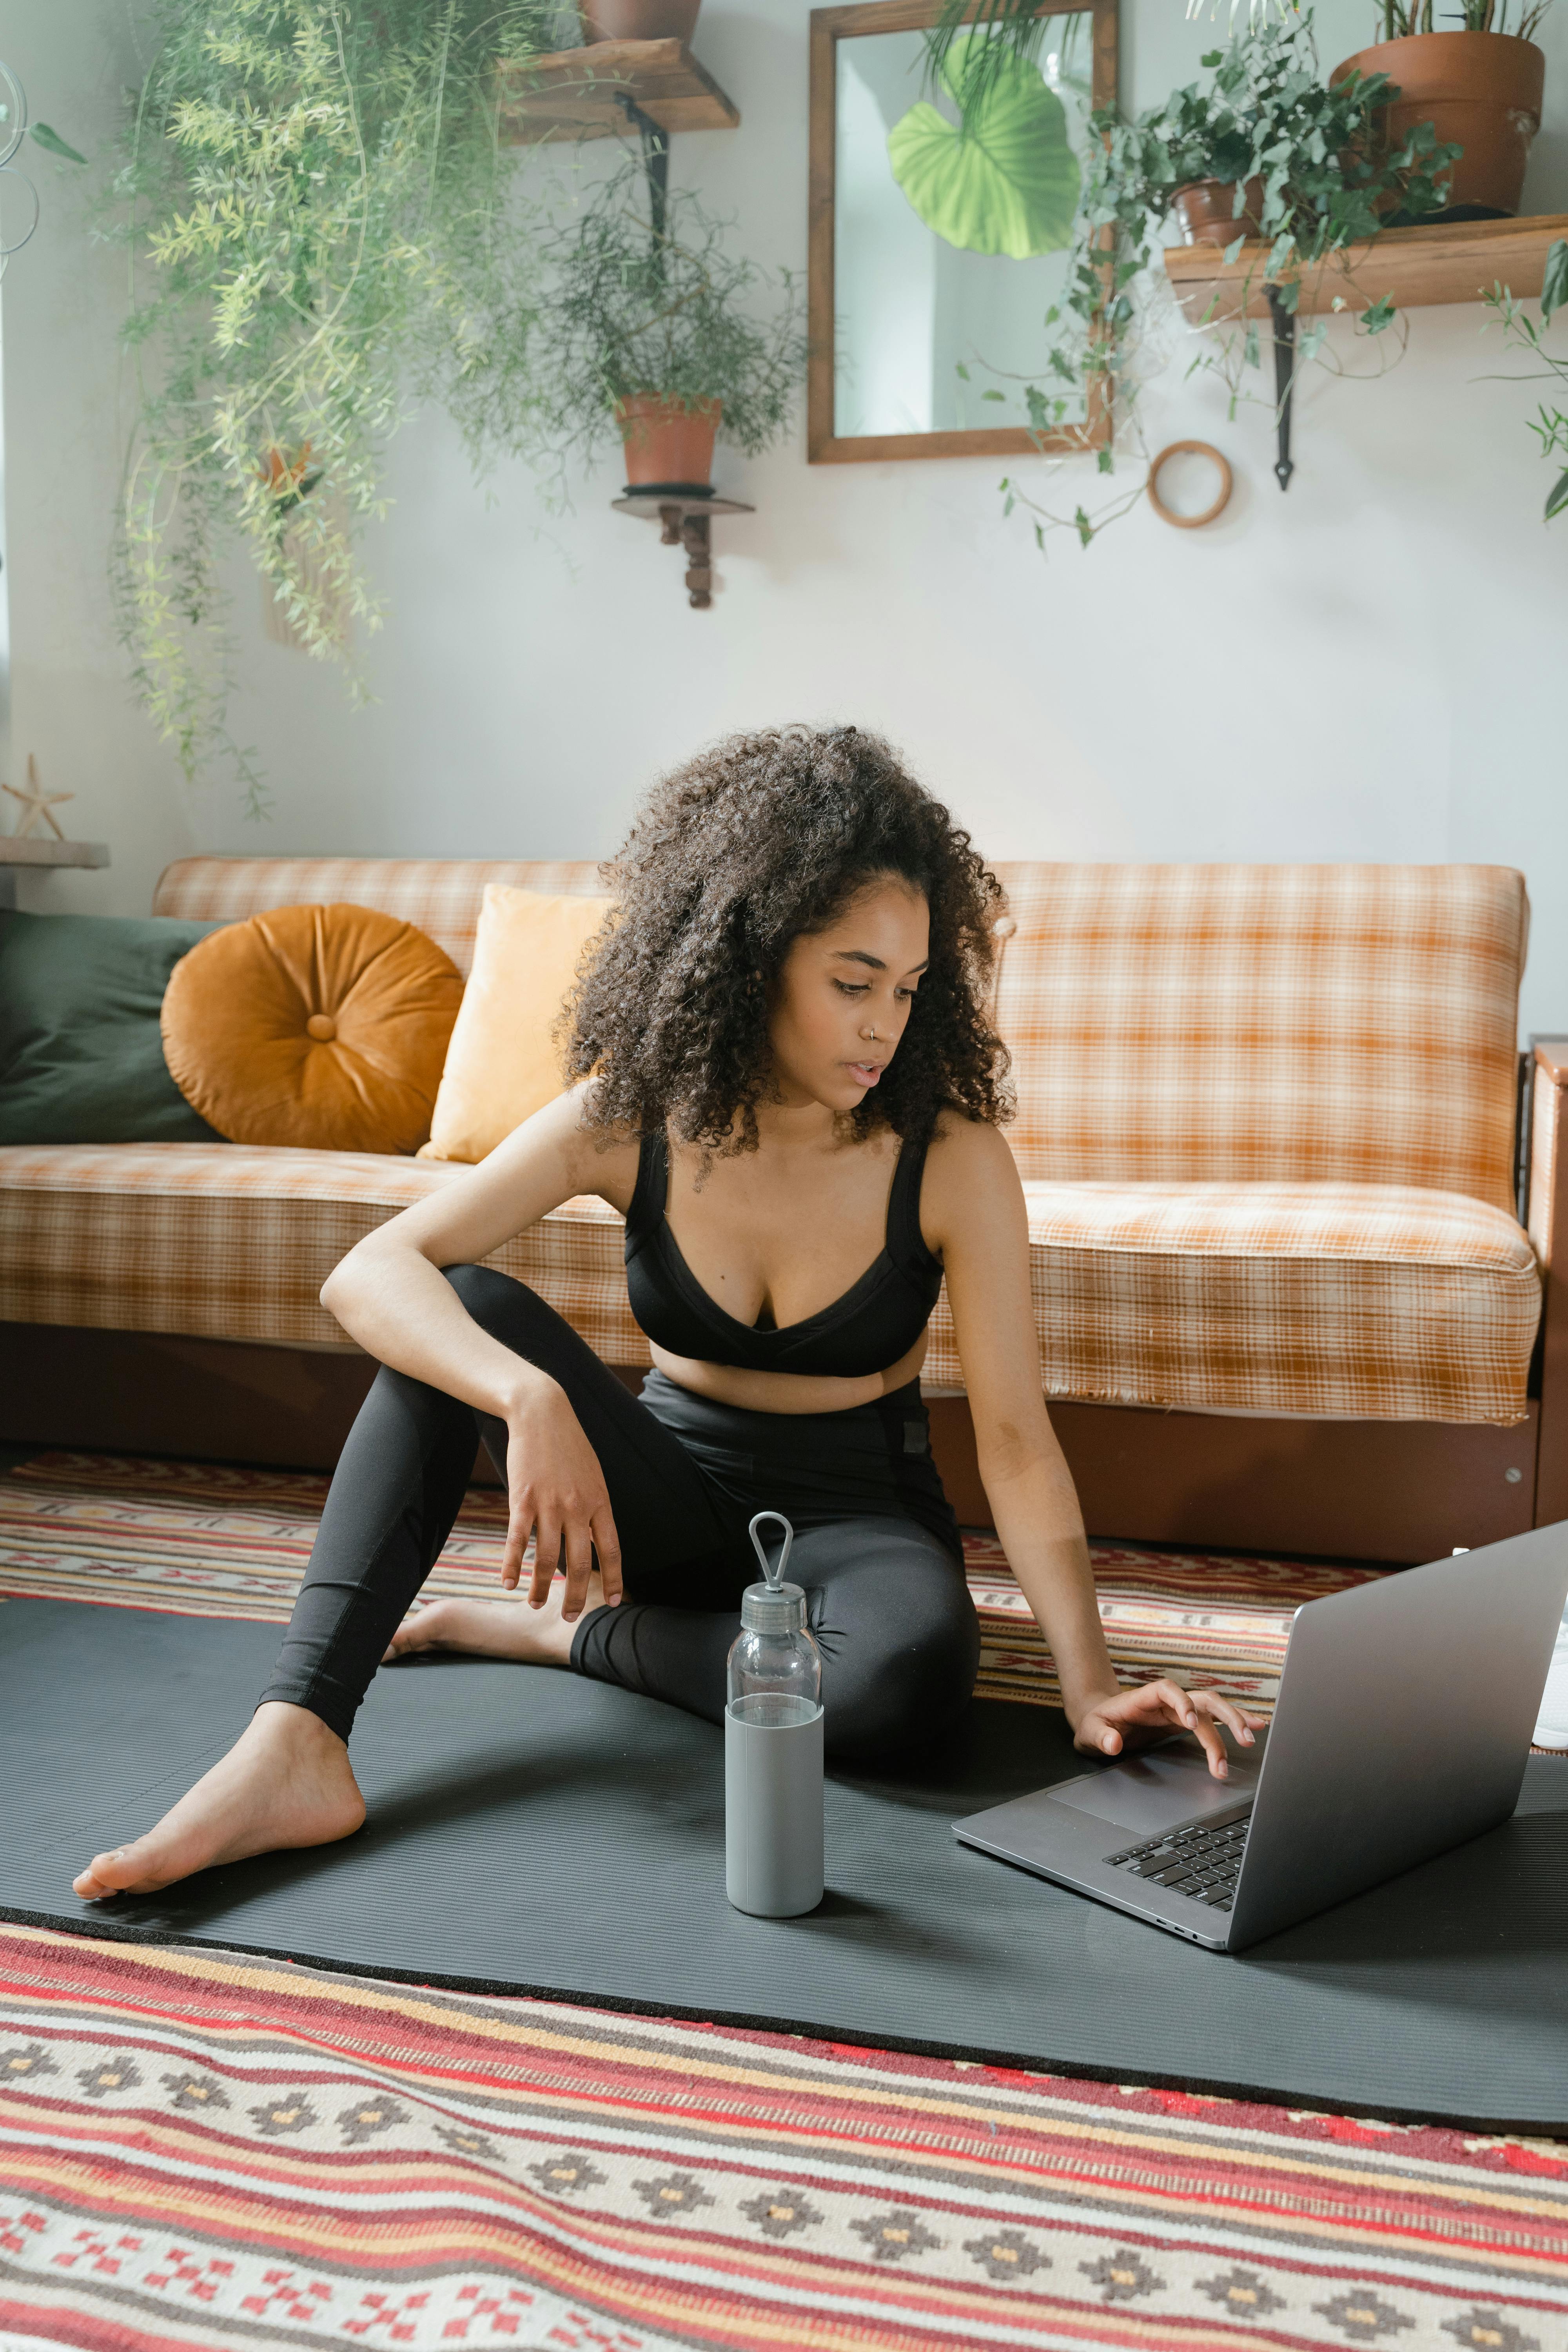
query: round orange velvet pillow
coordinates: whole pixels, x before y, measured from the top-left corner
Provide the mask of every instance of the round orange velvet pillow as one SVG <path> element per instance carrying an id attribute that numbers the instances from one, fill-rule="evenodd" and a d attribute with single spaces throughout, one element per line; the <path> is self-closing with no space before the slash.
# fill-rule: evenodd
<path id="1" fill-rule="evenodd" d="M 221 1135 L 237 1143 L 409 1154 L 425 1139 L 464 984 L 458 969 L 427 936 L 408 922 L 353 904 L 296 906 L 265 912 L 210 934 L 174 965 L 162 1005 L 161 1026 L 165 1060 L 183 1094 Z"/>

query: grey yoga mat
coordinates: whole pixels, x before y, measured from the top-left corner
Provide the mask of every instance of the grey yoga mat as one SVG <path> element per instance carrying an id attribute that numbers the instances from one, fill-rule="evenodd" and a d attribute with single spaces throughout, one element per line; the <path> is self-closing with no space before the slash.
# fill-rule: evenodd
<path id="1" fill-rule="evenodd" d="M 84 1905 L 68 1885 L 81 1861 L 145 1828 L 224 1749 L 246 1719 L 277 1648 L 275 1626 L 55 1602 L 0 1605 L 0 1916 L 107 1937 L 206 1942 L 421 1982 L 533 1993 L 1131 2081 L 1154 2081 L 1381 2116 L 1552 2130 L 1568 2129 L 1568 1760 L 1532 1759 L 1520 1812 L 1491 1835 L 1235 1958 L 1207 1953 L 956 1844 L 952 1818 L 1081 1769 L 1053 1711 L 976 1703 L 957 1732 L 900 1770 L 827 1779 L 827 1896 L 817 1914 L 778 1922 L 744 1917 L 725 1901 L 722 1731 L 652 1702 L 561 1673 L 451 1659 L 384 1670 L 371 1690 L 353 1751 L 371 1810 L 366 1830 L 341 1845 L 218 1868 L 161 1895 Z"/>

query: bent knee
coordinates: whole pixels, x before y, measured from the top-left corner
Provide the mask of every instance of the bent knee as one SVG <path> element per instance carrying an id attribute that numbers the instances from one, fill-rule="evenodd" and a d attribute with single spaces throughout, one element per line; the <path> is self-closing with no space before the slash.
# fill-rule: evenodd
<path id="1" fill-rule="evenodd" d="M 979 1623 L 961 1575 L 955 1571 L 941 1606 L 921 1608 L 915 1626 L 893 1617 L 885 1625 L 846 1640 L 830 1663 L 824 1659 L 825 1746 L 830 1759 L 866 1761 L 897 1755 L 949 1729 L 971 1700 L 979 1662 Z"/>
<path id="2" fill-rule="evenodd" d="M 472 1319 L 492 1332 L 500 1325 L 521 1326 L 551 1313 L 545 1302 L 526 1285 L 495 1268 L 478 1263 L 463 1263 L 443 1267 L 440 1271 Z"/>
<path id="3" fill-rule="evenodd" d="M 464 1305 L 471 1311 L 473 1305 L 492 1298 L 501 1298 L 523 1286 L 496 1269 L 476 1263 L 459 1263 L 440 1268 L 444 1278 L 453 1288 Z"/>

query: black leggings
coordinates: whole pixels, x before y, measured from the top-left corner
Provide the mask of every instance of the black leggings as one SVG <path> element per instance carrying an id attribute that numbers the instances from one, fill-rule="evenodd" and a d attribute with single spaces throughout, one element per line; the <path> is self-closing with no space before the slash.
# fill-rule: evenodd
<path id="1" fill-rule="evenodd" d="M 650 1373 L 639 1401 L 546 1303 L 521 1282 L 473 1264 L 447 1269 L 447 1278 L 477 1324 L 561 1383 L 602 1465 L 622 1549 L 624 1601 L 585 1613 L 573 1639 L 574 1669 L 722 1721 L 727 1654 L 739 1630 L 739 1597 L 760 1574 L 746 1528 L 756 1510 L 781 1509 L 797 1528 L 788 1574 L 806 1590 L 811 1627 L 822 1654 L 826 1744 L 832 1757 L 872 1759 L 923 1740 L 950 1722 L 969 1699 L 979 1658 L 979 1628 L 963 1573 L 961 1544 L 933 1466 L 917 1385 L 847 1412 L 786 1417 L 716 1405 Z M 506 1425 L 433 1387 L 384 1366 L 345 1443 L 275 1673 L 262 1696 L 308 1707 L 344 1738 L 387 1644 L 440 1554 L 466 1493 L 479 1430 L 499 1471 L 505 1472 Z"/>

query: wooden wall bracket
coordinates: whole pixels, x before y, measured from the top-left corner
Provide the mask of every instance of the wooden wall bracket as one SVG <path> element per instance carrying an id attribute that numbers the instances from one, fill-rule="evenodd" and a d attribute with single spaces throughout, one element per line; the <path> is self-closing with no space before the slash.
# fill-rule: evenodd
<path id="1" fill-rule="evenodd" d="M 710 607 L 712 581 L 710 528 L 712 515 L 749 514 L 756 510 L 748 504 L 717 498 L 696 498 L 660 488 L 633 489 L 628 487 L 626 496 L 612 502 L 614 509 L 661 523 L 661 544 L 684 548 L 687 563 L 685 581 L 690 607 L 701 610 Z"/>

